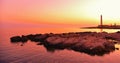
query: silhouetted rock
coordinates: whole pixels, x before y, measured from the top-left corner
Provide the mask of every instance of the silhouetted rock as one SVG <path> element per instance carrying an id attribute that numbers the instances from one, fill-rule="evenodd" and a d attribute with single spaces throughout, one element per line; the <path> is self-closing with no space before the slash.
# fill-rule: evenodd
<path id="1" fill-rule="evenodd" d="M 55 47 L 55 46 L 58 47 L 59 46 L 72 49 L 78 51 L 89 53 L 91 53 L 95 55 L 96 54 L 101 53 L 110 52 L 110 51 L 115 49 L 114 43 L 112 42 L 110 42 L 105 39 L 97 37 L 85 36 L 81 37 L 77 36 L 79 37 L 71 37 L 67 38 L 57 37 L 50 37 L 45 40 L 47 41 L 49 45 L 51 45 Z"/>
<path id="2" fill-rule="evenodd" d="M 49 34 L 43 34 L 39 36 L 36 36 L 34 37 L 34 41 L 38 41 L 42 42 L 46 41 L 44 40 L 49 37 Z"/>
<path id="3" fill-rule="evenodd" d="M 27 38 L 32 41 L 39 42 L 41 40 L 37 37 L 39 37 L 43 34 L 37 34 L 33 35 L 31 34 L 26 36 L 28 37 Z"/>
<path id="4" fill-rule="evenodd" d="M 23 42 L 29 41 L 28 40 L 28 38 L 26 36 L 22 35 L 21 40 Z"/>
<path id="5" fill-rule="evenodd" d="M 115 32 L 118 33 L 120 33 L 120 31 Z"/>
<path id="6" fill-rule="evenodd" d="M 26 36 L 29 40 L 34 41 L 34 38 L 35 36 L 31 34 Z"/>
<path id="7" fill-rule="evenodd" d="M 115 40 L 115 38 L 110 36 L 105 36 L 105 39 L 108 39 Z"/>
<path id="8" fill-rule="evenodd" d="M 19 36 L 15 36 L 10 38 L 11 40 L 11 42 L 20 42 L 21 41 L 21 37 Z"/>
<path id="9" fill-rule="evenodd" d="M 114 48 L 117 50 L 119 50 L 119 48 Z"/>
<path id="10" fill-rule="evenodd" d="M 34 34 L 26 35 L 27 36 L 22 35 L 21 37 L 19 36 L 15 36 L 10 38 L 11 40 L 11 42 L 27 42 L 29 40 L 36 42 L 40 42 L 36 45 L 43 45 L 45 46 L 47 50 L 51 51 L 55 51 L 55 49 L 59 50 L 66 49 L 70 49 L 75 51 L 82 52 L 92 55 L 97 55 L 101 56 L 105 54 L 109 54 L 110 52 L 115 50 L 115 44 L 119 42 L 120 40 L 120 34 L 118 33 L 110 33 L 104 32 L 100 33 L 94 32 L 69 32 L 69 33 L 53 34 L 54 33 L 44 34 L 38 34 L 32 35 Z M 23 45 L 22 43 L 21 47 Z"/>

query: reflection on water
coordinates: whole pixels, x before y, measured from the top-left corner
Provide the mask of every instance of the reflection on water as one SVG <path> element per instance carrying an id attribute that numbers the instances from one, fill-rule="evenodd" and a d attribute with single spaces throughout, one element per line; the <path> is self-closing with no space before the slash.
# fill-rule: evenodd
<path id="1" fill-rule="evenodd" d="M 118 63 L 120 56 L 120 50 L 116 50 L 113 52 L 106 54 L 103 56 L 91 56 L 87 54 L 82 53 L 78 51 L 78 52 L 72 50 L 66 49 L 62 49 L 56 48 L 58 49 L 51 47 L 49 47 L 37 42 L 30 42 L 32 41 L 24 42 L 12 43 L 12 45 L 9 39 L 10 37 L 18 35 L 26 35 L 30 34 L 45 33 L 51 33 L 49 32 L 55 33 L 72 32 L 76 32 L 89 31 L 93 31 L 93 32 L 95 31 L 100 32 L 100 29 L 87 29 L 71 28 L 14 28 L 10 29 L 12 28 L 6 29 L 5 28 L 1 30 L 1 33 L 0 38 L 1 36 L 0 43 L 0 63 L 11 63 L 9 62 L 14 63 Z M 102 31 L 113 32 L 119 31 L 119 29 L 117 30 L 111 30 L 105 29 Z M 120 48 L 119 44 L 115 46 L 118 48 Z M 50 53 L 53 52 L 55 53 Z M 39 45 L 36 45 L 37 44 Z M 50 52 L 47 52 L 48 51 Z"/>

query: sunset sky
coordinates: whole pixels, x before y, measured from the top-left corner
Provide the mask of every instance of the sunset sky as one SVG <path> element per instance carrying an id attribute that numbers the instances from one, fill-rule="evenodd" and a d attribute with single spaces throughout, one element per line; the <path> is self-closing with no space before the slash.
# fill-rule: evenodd
<path id="1" fill-rule="evenodd" d="M 76 27 L 83 26 L 95 26 L 99 24 L 99 18 L 101 14 L 103 15 L 104 23 L 107 24 L 112 24 L 116 23 L 120 25 L 120 4 L 120 0 L 0 0 L 0 21 L 1 25 L 6 26 L 12 26 L 10 27 L 19 26 L 47 26 L 45 27 L 54 26 L 52 27 L 57 26 L 78 26 Z"/>

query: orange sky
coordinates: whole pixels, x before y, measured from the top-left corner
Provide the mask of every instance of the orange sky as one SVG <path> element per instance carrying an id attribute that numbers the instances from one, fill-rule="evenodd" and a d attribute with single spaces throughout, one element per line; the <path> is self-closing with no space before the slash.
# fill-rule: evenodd
<path id="1" fill-rule="evenodd" d="M 119 9 L 120 4 L 117 2 L 120 2 L 119 0 L 86 0 L 0 0 L 0 19 L 1 23 L 6 24 L 4 23 L 9 23 L 10 26 L 11 22 L 13 24 L 30 24 L 35 25 L 33 24 L 42 25 L 55 25 L 55 26 L 59 25 L 80 26 L 91 26 L 98 25 L 99 23 L 99 18 L 100 14 L 103 14 L 104 22 L 106 24 L 116 23 L 119 24 L 120 18 L 120 7 Z"/>

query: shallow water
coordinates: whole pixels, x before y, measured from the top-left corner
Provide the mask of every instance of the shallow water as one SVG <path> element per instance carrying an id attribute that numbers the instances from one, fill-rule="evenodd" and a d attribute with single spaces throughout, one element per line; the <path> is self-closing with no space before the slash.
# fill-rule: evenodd
<path id="1" fill-rule="evenodd" d="M 23 44 L 23 46 L 20 45 L 23 43 L 11 43 L 10 41 L 10 37 L 18 35 L 26 35 L 30 34 L 45 33 L 51 33 L 49 32 L 55 33 L 59 33 L 72 32 L 76 32 L 91 31 L 96 32 L 94 31 L 101 32 L 101 30 L 99 29 L 87 29 L 71 28 L 3 28 L 1 29 L 0 42 L 0 63 L 94 63 L 92 62 L 97 63 L 117 63 L 119 62 L 120 54 L 120 50 L 116 50 L 112 52 L 111 52 L 108 54 L 106 54 L 102 56 L 96 56 L 98 55 L 92 56 L 90 55 L 85 53 L 73 51 L 74 50 L 62 49 L 64 50 L 56 49 L 54 50 L 50 49 L 53 51 L 49 51 L 42 45 L 35 45 L 38 43 L 29 41 L 27 43 Z M 114 32 L 119 31 L 119 29 L 117 30 L 109 29 L 111 30 L 107 29 L 102 30 L 110 33 Z M 118 44 L 115 46 L 118 48 L 120 48 L 120 45 Z"/>

